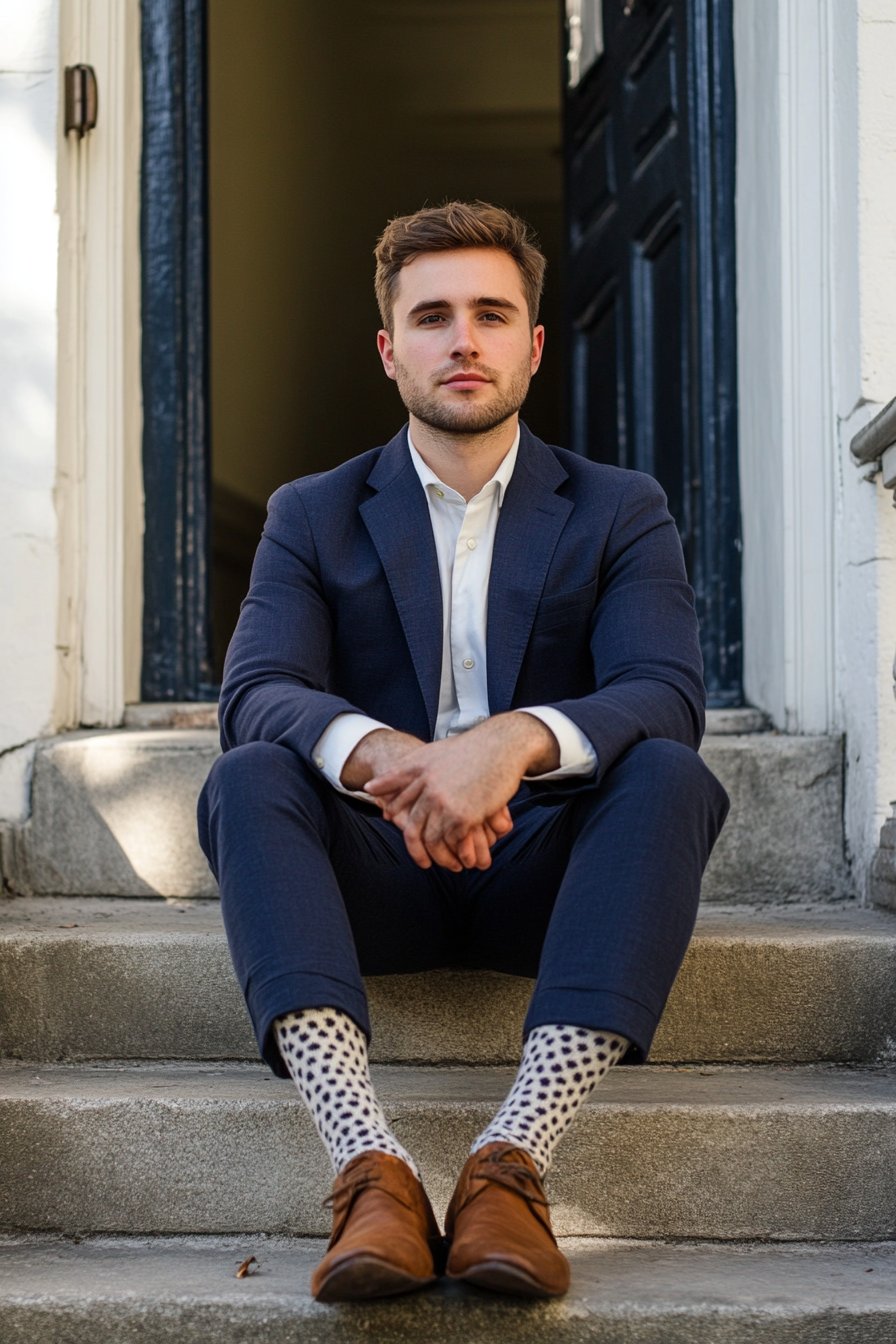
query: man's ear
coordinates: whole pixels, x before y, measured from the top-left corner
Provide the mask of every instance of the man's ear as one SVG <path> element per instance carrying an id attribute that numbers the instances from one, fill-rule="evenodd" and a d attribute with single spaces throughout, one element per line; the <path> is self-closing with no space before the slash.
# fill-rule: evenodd
<path id="1" fill-rule="evenodd" d="M 377 335 L 377 346 L 387 377 L 396 381 L 393 341 L 387 329 L 381 329 Z"/>
<path id="2" fill-rule="evenodd" d="M 531 374 L 534 376 L 540 365 L 543 354 L 545 334 L 545 328 L 541 325 L 537 325 L 533 331 L 533 337 L 531 361 Z"/>

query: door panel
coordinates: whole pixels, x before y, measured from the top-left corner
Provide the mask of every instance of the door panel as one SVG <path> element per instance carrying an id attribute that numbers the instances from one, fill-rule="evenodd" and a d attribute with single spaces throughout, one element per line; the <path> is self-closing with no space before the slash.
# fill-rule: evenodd
<path id="1" fill-rule="evenodd" d="M 590 458 L 648 472 L 662 483 L 680 532 L 700 619 L 707 685 L 712 705 L 738 704 L 741 697 L 740 547 L 735 399 L 736 375 L 734 292 L 734 98 L 730 0 L 603 0 L 603 53 L 565 100 L 565 153 L 567 169 L 567 265 L 568 415 L 571 447 Z"/>

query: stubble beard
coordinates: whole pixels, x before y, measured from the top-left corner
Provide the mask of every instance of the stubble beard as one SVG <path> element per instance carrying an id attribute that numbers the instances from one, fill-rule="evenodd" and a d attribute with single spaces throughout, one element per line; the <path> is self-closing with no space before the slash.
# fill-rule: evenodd
<path id="1" fill-rule="evenodd" d="M 531 381 L 531 369 L 528 358 L 511 376 L 496 398 L 485 404 L 440 401 L 434 388 L 421 386 L 414 381 L 406 367 L 395 358 L 394 364 L 398 389 L 403 402 L 409 413 L 431 428 L 453 435 L 474 435 L 487 433 L 501 425 L 520 410 L 525 401 Z M 501 388 L 501 380 L 496 371 L 480 364 L 473 364 L 462 369 L 452 368 L 450 373 L 465 372 L 478 372 L 491 379 L 493 387 Z"/>

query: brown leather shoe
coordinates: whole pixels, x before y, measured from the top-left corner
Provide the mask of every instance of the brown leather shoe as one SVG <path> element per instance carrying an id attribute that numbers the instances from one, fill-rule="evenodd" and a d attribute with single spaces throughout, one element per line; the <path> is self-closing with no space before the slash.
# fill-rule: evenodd
<path id="1" fill-rule="evenodd" d="M 333 1211 L 333 1228 L 326 1255 L 311 1277 L 311 1292 L 316 1300 L 323 1302 L 362 1300 L 417 1290 L 436 1281 L 434 1254 L 438 1256 L 443 1244 L 427 1195 L 405 1161 L 381 1152 L 366 1152 L 351 1160 L 336 1179 L 329 1201 Z"/>
<path id="2" fill-rule="evenodd" d="M 535 1163 L 525 1151 L 505 1142 L 492 1142 L 468 1158 L 446 1214 L 446 1236 L 450 1243 L 447 1276 L 497 1291 L 527 1297 L 557 1297 L 568 1291 L 570 1268 L 553 1235 L 547 1201 Z"/>

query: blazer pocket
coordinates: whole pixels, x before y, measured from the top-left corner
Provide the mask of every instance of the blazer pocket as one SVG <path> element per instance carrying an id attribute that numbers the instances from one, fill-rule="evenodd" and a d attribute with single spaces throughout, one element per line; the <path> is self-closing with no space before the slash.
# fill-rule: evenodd
<path id="1" fill-rule="evenodd" d="M 596 604 L 597 590 L 597 582 L 579 588 L 550 596 L 541 600 L 536 612 L 535 627 L 541 632 L 564 624 L 576 617 L 580 617 L 585 610 L 593 610 Z"/>

